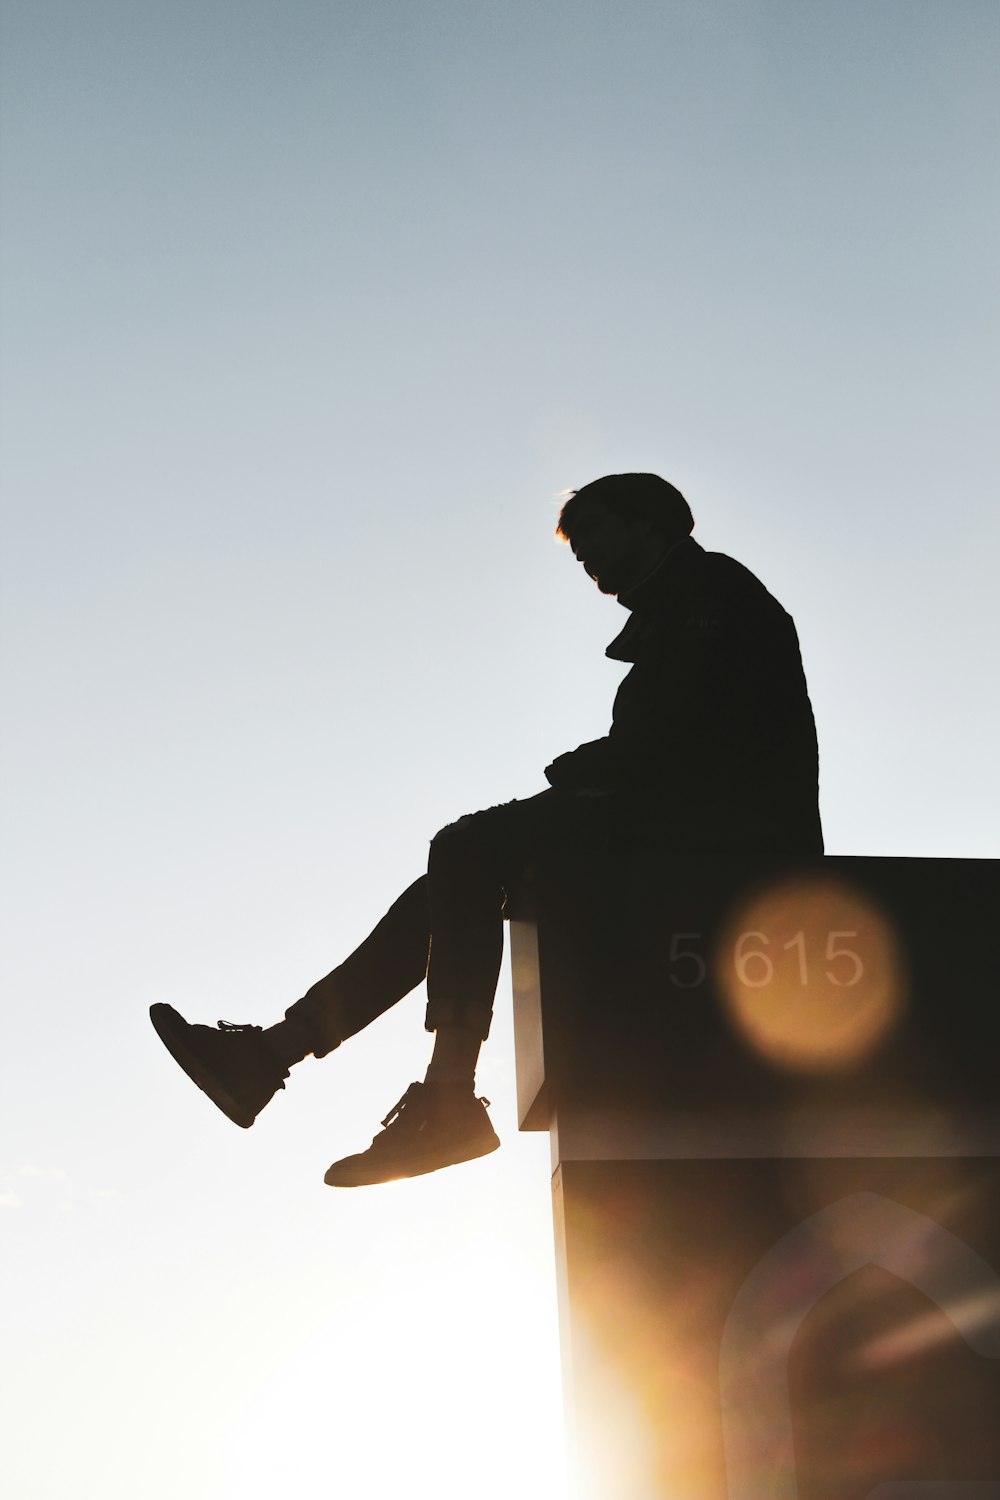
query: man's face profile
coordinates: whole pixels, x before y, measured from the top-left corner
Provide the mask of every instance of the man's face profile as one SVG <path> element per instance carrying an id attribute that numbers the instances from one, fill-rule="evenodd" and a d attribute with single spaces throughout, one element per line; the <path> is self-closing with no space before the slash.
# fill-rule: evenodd
<path id="1" fill-rule="evenodd" d="M 661 530 L 647 520 L 624 514 L 595 500 L 588 500 L 574 517 L 570 545 L 575 557 L 603 594 L 617 595 L 628 590 L 649 572 L 666 549 L 667 541 Z"/>

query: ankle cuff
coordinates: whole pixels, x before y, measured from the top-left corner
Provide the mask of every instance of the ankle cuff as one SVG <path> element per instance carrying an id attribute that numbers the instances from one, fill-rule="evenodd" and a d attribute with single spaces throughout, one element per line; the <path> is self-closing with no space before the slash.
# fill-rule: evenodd
<path id="1" fill-rule="evenodd" d="M 286 1012 L 284 1020 L 269 1030 L 268 1040 L 273 1050 L 280 1054 L 282 1060 L 287 1066 L 300 1061 L 311 1054 L 317 1057 L 322 1057 L 339 1044 L 339 1040 L 329 1039 L 318 1034 L 318 1029 L 303 1016 Z"/>

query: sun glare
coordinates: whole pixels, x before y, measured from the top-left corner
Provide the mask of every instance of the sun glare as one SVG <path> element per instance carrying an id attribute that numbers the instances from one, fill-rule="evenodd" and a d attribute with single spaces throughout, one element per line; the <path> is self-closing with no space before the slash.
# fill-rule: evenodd
<path id="1" fill-rule="evenodd" d="M 478 1500 L 505 1500 L 520 1494 L 542 1494 L 565 1500 L 566 1464 L 550 1245 L 536 1253 L 512 1253 L 510 1243 L 475 1242 L 442 1222 L 439 1254 L 401 1244 L 390 1275 L 383 1257 L 366 1284 L 351 1287 L 314 1335 L 278 1368 L 243 1413 L 228 1442 L 225 1495 L 233 1500 L 272 1500 L 276 1493 L 294 1494 L 300 1500 L 350 1495 L 352 1500 L 383 1500 L 396 1493 L 434 1500 L 474 1493 Z M 412 1195 L 420 1181 L 390 1188 Z"/>

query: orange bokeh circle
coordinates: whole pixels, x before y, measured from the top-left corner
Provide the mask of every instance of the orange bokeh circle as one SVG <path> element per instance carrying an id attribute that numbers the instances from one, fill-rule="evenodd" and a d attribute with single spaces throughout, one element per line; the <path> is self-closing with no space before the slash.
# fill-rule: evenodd
<path id="1" fill-rule="evenodd" d="M 876 1050 L 898 1022 L 906 1001 L 905 967 L 901 946 L 889 918 L 870 897 L 832 877 L 812 876 L 788 880 L 757 893 L 732 914 L 721 932 L 714 955 L 714 977 L 730 1017 L 747 1042 L 769 1062 L 796 1072 L 833 1073 L 858 1066 Z"/>

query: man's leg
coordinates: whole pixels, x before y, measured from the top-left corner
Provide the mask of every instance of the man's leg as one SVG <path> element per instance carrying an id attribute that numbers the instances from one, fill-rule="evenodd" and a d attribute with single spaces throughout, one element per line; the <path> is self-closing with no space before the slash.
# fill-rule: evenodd
<path id="1" fill-rule="evenodd" d="M 516 823 L 518 834 L 530 821 L 531 800 L 474 813 L 441 830 L 431 842 L 427 873 L 404 892 L 358 949 L 286 1011 L 286 1019 L 265 1033 L 290 1065 L 310 1051 L 319 1058 L 370 1023 L 427 977 L 430 1000 L 425 1025 L 436 1037 L 426 1077 L 426 1082 L 473 1080 L 478 1050 L 488 1033 L 503 950 L 502 913 L 504 893 L 502 865 L 514 857 L 511 825 Z"/>
<path id="2" fill-rule="evenodd" d="M 422 876 L 399 897 L 370 935 L 348 959 L 288 1009 L 284 1020 L 269 1028 L 220 1022 L 218 1028 L 189 1023 L 171 1006 L 161 1003 L 150 1007 L 151 1020 L 160 1037 L 180 1066 L 229 1118 L 246 1129 L 287 1079 L 290 1067 L 312 1053 L 321 1058 L 390 1007 L 421 982 L 426 972 L 429 943 L 429 922 L 426 877 Z"/>
<path id="3" fill-rule="evenodd" d="M 290 1064 L 311 1053 L 320 1058 L 376 1019 L 423 981 L 427 970 L 431 931 L 427 875 L 416 880 L 393 904 L 366 939 L 343 962 L 286 1010 L 285 1019 L 265 1033 Z"/>
<path id="4" fill-rule="evenodd" d="M 474 1073 L 481 1042 L 488 1035 L 503 946 L 502 912 L 506 883 L 538 844 L 563 828 L 572 812 L 564 799 L 546 792 L 537 797 L 472 814 L 441 830 L 432 841 L 428 865 L 428 895 L 431 929 L 426 1026 L 435 1036 L 433 1054 L 423 1083 L 413 1083 L 383 1122 L 384 1128 L 366 1151 L 332 1164 L 324 1180 L 331 1186 L 357 1186 L 417 1175 L 489 1153 L 499 1145 L 482 1102 L 474 1094 Z"/>
<path id="5" fill-rule="evenodd" d="M 503 950 L 503 908 L 506 880 L 511 879 L 511 864 L 516 865 L 530 825 L 529 803 L 513 803 L 467 816 L 441 830 L 432 841 L 428 861 L 428 893 L 432 935 L 427 976 L 428 1001 L 425 1028 L 436 1033 L 457 1026 L 483 1040 L 488 1036 Z"/>
<path id="6" fill-rule="evenodd" d="M 356 951 L 289 1008 L 283 1021 L 268 1029 L 219 1023 L 219 1029 L 188 1024 L 170 1005 L 151 1006 L 153 1024 L 178 1063 L 232 1120 L 246 1128 L 288 1077 L 288 1069 L 311 1052 L 320 1058 L 376 1018 L 428 976 L 429 1000 L 425 1024 L 435 1035 L 434 1050 L 424 1083 L 413 1085 L 383 1123 L 389 1128 L 373 1142 L 373 1149 L 388 1140 L 393 1149 L 373 1165 L 370 1151 L 333 1165 L 325 1179 L 332 1185 L 349 1185 L 422 1172 L 492 1150 L 499 1144 L 474 1090 L 474 1070 L 481 1042 L 488 1034 L 501 958 L 504 883 L 538 847 L 563 844 L 579 825 L 578 803 L 550 790 L 535 797 L 473 814 L 442 830 L 432 842 L 427 874 L 408 888 Z M 405 1137 L 426 1148 L 434 1122 L 440 1145 L 402 1162 L 393 1159 Z"/>

